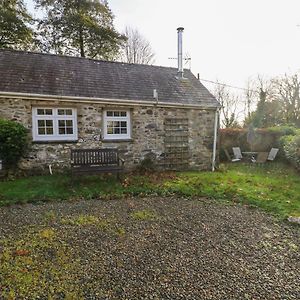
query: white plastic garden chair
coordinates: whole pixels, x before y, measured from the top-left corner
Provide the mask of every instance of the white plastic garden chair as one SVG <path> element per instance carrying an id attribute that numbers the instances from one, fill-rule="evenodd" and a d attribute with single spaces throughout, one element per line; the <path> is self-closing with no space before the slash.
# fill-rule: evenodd
<path id="1" fill-rule="evenodd" d="M 242 155 L 240 147 L 233 147 L 232 150 L 233 148 L 234 159 L 237 160 L 241 160 L 243 158 Z"/>
<path id="2" fill-rule="evenodd" d="M 267 160 L 271 161 L 275 161 L 274 160 L 279 150 L 278 148 L 271 148 L 271 149 L 268 156 Z"/>
<path id="3" fill-rule="evenodd" d="M 231 159 L 229 152 L 225 149 L 224 148 L 224 152 L 228 160 L 232 162 L 237 162 L 241 160 L 242 159 L 232 158 Z"/>

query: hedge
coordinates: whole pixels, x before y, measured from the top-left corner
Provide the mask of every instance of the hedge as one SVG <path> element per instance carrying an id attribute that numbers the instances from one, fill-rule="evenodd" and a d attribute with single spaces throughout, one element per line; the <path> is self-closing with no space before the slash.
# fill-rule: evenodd
<path id="1" fill-rule="evenodd" d="M 226 149 L 230 152 L 232 152 L 232 147 L 240 147 L 242 151 L 269 152 L 271 148 L 279 148 L 278 158 L 282 158 L 286 157 L 289 161 L 291 156 L 292 155 L 287 154 L 283 147 L 284 143 L 283 137 L 288 136 L 294 137 L 298 134 L 299 130 L 293 127 L 287 126 L 282 126 L 278 127 L 273 127 L 269 128 L 255 129 L 253 143 L 250 145 L 247 141 L 248 129 L 228 128 L 224 129 L 220 129 L 220 159 L 223 160 L 225 159 L 224 154 L 222 150 Z M 288 151 L 291 152 L 292 150 Z"/>

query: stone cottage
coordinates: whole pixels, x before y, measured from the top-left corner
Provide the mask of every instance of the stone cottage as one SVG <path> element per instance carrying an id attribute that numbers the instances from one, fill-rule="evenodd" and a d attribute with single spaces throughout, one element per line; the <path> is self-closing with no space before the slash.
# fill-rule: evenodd
<path id="1" fill-rule="evenodd" d="M 181 75 L 176 68 L 102 61 L 83 58 L 7 50 L 0 50 L 0 118 L 14 120 L 23 124 L 28 130 L 31 142 L 30 152 L 21 160 L 19 167 L 23 169 L 46 168 L 51 164 L 54 168 L 70 166 L 70 148 L 118 148 L 128 169 L 135 167 L 145 158 L 151 158 L 160 168 L 183 169 L 209 169 L 214 159 L 217 123 L 216 121 L 219 104 L 209 92 L 190 71 L 186 70 Z"/>

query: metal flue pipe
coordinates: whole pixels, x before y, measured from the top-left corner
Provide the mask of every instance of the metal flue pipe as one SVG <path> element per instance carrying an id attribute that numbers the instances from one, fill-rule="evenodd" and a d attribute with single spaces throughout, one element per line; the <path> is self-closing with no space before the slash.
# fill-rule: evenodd
<path id="1" fill-rule="evenodd" d="M 182 42 L 182 37 L 184 28 L 183 27 L 179 27 L 177 28 L 178 38 L 178 77 L 183 78 L 183 59 Z"/>

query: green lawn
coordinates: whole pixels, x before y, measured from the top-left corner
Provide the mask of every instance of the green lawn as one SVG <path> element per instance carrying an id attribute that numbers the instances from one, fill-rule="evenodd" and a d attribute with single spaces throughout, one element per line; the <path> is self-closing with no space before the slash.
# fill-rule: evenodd
<path id="1" fill-rule="evenodd" d="M 216 172 L 212 174 L 208 172 L 200 173 L 191 173 L 181 174 L 178 179 L 166 184 L 169 186 L 190 195 L 206 196 L 212 198 L 246 204 L 256 207 L 259 207 L 280 217 L 285 218 L 291 215 L 296 216 L 300 216 L 300 174 L 287 166 L 283 165 L 269 165 L 261 167 L 255 167 L 247 165 L 235 164 L 229 166 L 226 171 L 220 172 Z"/>
<path id="2" fill-rule="evenodd" d="M 0 206 L 18 203 L 67 200 L 103 198 L 108 199 L 118 197 L 156 195 L 162 196 L 171 194 L 187 196 L 202 196 L 216 199 L 222 201 L 242 203 L 261 208 L 282 218 L 292 215 L 300 217 L 300 175 L 286 165 L 280 164 L 270 164 L 263 166 L 244 165 L 238 163 L 221 167 L 222 171 L 213 172 L 183 172 L 175 174 L 167 173 L 148 174 L 144 176 L 138 175 L 127 175 L 121 184 L 114 176 L 99 177 L 95 176 L 78 178 L 72 185 L 69 175 L 37 176 L 8 181 L 0 182 Z"/>

